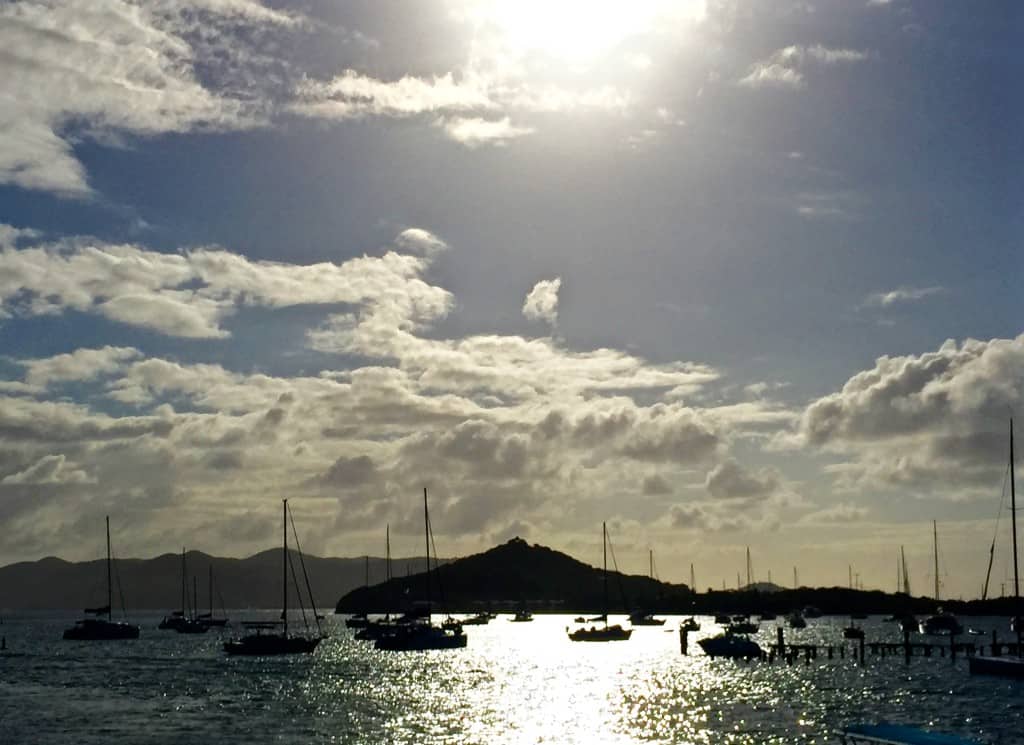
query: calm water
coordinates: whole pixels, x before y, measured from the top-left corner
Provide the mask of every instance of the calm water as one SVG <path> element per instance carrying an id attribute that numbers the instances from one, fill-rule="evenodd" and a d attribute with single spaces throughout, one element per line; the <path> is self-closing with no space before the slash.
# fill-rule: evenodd
<path id="1" fill-rule="evenodd" d="M 848 658 L 787 665 L 745 664 L 703 658 L 694 642 L 689 657 L 679 655 L 676 617 L 663 627 L 637 627 L 630 641 L 602 644 L 571 643 L 565 636 L 566 616 L 540 616 L 533 623 L 513 624 L 503 615 L 486 626 L 468 627 L 469 647 L 463 650 L 401 654 L 375 652 L 370 644 L 353 640 L 340 617 L 329 616 L 325 623 L 331 635 L 312 657 L 253 659 L 225 658 L 220 644 L 233 630 L 191 637 L 155 629 L 161 614 L 137 614 L 131 619 L 143 627 L 140 640 L 102 643 L 63 642 L 60 635 L 76 614 L 10 614 L 0 628 L 9 650 L 0 656 L 0 743 L 241 743 L 268 742 L 305 743 L 832 743 L 831 730 L 847 722 L 889 720 L 970 736 L 986 743 L 1024 743 L 1024 684 L 968 675 L 964 660 L 916 657 L 907 668 L 901 658 L 869 658 L 863 669 Z M 806 631 L 787 631 L 788 641 L 839 641 L 845 618 L 814 620 Z M 897 639 L 896 629 L 876 618 L 865 622 L 868 639 Z M 773 639 L 775 622 L 762 624 L 761 644 Z M 710 618 L 703 618 L 697 637 L 717 631 Z M 974 621 L 970 625 L 987 629 L 1006 620 Z"/>

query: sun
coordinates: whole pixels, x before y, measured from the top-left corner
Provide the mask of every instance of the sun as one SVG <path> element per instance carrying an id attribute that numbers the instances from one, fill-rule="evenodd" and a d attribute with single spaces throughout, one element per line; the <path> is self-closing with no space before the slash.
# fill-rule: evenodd
<path id="1" fill-rule="evenodd" d="M 681 17 L 700 18 L 704 11 L 705 0 L 466 0 L 464 11 L 479 24 L 495 31 L 504 46 L 519 54 L 544 54 L 570 63 L 585 64 L 601 58 L 630 38 L 657 31 L 661 22 Z"/>

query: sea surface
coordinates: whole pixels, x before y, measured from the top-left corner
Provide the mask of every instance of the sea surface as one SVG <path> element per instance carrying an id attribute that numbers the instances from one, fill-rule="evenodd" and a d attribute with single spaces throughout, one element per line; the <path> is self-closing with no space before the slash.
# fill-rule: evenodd
<path id="1" fill-rule="evenodd" d="M 176 743 L 480 743 L 694 743 L 835 743 L 832 732 L 846 723 L 892 721 L 971 737 L 982 743 L 1024 743 L 1024 683 L 968 675 L 965 659 L 915 657 L 908 666 L 901 656 L 872 657 L 861 667 L 849 656 L 792 664 L 742 663 L 704 658 L 694 640 L 719 630 L 709 617 L 700 617 L 702 631 L 691 634 L 690 656 L 680 655 L 677 617 L 669 617 L 665 627 L 638 627 L 629 642 L 573 643 L 567 637 L 568 616 L 538 615 L 533 623 L 510 623 L 504 614 L 485 626 L 467 627 L 467 649 L 418 653 L 377 653 L 370 643 L 355 641 L 340 615 L 322 621 L 329 636 L 311 657 L 227 658 L 221 642 L 240 632 L 237 628 L 194 636 L 156 630 L 161 613 L 128 614 L 141 628 L 140 640 L 111 642 L 70 642 L 60 638 L 77 613 L 4 613 L 0 631 L 8 648 L 0 654 L 0 744 Z M 847 618 L 810 619 L 807 630 L 786 630 L 787 641 L 842 644 L 841 630 Z M 898 628 L 876 616 L 863 622 L 869 640 L 899 640 Z M 1007 640 L 1006 619 L 968 619 L 966 624 L 987 632 L 996 626 Z M 776 622 L 764 622 L 756 638 L 765 646 L 774 639 Z M 272 612 L 234 611 L 232 619 L 273 618 Z"/>

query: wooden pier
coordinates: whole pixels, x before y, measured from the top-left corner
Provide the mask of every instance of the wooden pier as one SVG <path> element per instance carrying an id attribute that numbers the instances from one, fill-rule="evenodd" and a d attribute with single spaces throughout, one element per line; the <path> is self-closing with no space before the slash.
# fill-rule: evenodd
<path id="1" fill-rule="evenodd" d="M 761 660 L 769 663 L 784 662 L 791 665 L 802 659 L 807 665 L 821 656 L 829 660 L 850 658 L 861 665 L 865 664 L 867 654 L 880 658 L 902 656 L 908 665 L 913 657 L 949 657 L 954 662 L 958 656 L 972 656 L 988 652 L 991 656 L 1018 655 L 1018 646 L 1017 642 L 1000 642 L 994 630 L 989 644 L 958 641 L 957 635 L 951 635 L 940 641 L 911 641 L 909 632 L 904 632 L 902 642 L 853 640 L 848 645 L 845 641 L 834 644 L 824 643 L 805 643 L 795 644 L 785 642 L 784 627 L 780 626 L 776 630 L 776 642 L 761 654 Z M 680 650 L 683 655 L 688 654 L 688 631 L 680 629 Z"/>

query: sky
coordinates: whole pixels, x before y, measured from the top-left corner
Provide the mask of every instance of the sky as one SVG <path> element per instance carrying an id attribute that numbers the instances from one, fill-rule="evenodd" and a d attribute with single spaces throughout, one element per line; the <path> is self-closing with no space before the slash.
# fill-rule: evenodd
<path id="1" fill-rule="evenodd" d="M 1008 427 L 1024 410 L 1022 97 L 1024 11 L 1016 4 L 897 0 L 426 0 L 422 2 L 306 0 L 14 0 L 0 6 L 0 564 L 55 555 L 77 561 L 103 555 L 103 515 L 110 514 L 117 555 L 147 557 L 188 547 L 238 557 L 277 545 L 281 497 L 290 497 L 305 551 L 336 556 L 382 555 L 387 524 L 396 554 L 420 552 L 424 487 L 439 553 L 465 556 L 517 535 L 599 564 L 602 521 L 607 521 L 619 569 L 644 573 L 651 550 L 661 579 L 734 587 L 749 546 L 756 580 L 807 584 L 896 589 L 898 549 L 904 545 L 913 592 L 933 592 L 933 520 L 937 522 L 942 596 L 979 596 L 994 536 L 993 592 L 1009 591 Z"/>

